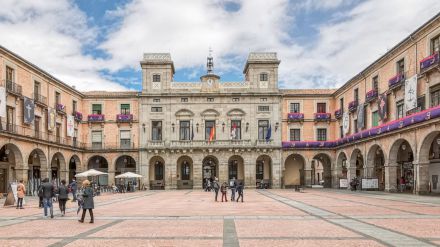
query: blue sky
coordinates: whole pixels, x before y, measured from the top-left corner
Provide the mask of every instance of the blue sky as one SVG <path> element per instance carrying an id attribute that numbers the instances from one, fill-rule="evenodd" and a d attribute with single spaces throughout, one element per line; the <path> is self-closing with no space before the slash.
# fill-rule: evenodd
<path id="1" fill-rule="evenodd" d="M 243 81 L 242 72 L 248 53 L 252 51 L 276 51 L 280 60 L 279 76 L 280 88 L 332 88 L 340 86 L 408 35 L 419 26 L 438 13 L 440 9 L 440 0 L 386 0 L 291 0 L 184 0 L 63 0 L 55 1 L 33 0 L 26 1 L 0 0 L 0 32 L 10 34 L 0 36 L 0 44 L 36 64 L 67 83 L 83 90 L 140 90 L 141 84 L 140 60 L 144 52 L 170 52 L 176 68 L 175 81 L 197 81 L 205 72 L 205 65 L 209 47 L 213 49 L 215 72 L 220 75 L 222 81 Z"/>

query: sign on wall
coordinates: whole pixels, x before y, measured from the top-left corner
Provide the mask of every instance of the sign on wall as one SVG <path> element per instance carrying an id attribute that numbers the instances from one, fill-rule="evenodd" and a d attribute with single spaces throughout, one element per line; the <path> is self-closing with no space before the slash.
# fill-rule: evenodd
<path id="1" fill-rule="evenodd" d="M 378 179 L 376 178 L 363 178 L 362 181 L 362 189 L 378 189 L 379 187 Z"/>
<path id="2" fill-rule="evenodd" d="M 339 188 L 348 188 L 348 179 L 344 178 L 345 179 L 339 179 Z"/>
<path id="3" fill-rule="evenodd" d="M 6 117 L 6 91 L 5 87 L 0 87 L 0 117 Z"/>
<path id="4" fill-rule="evenodd" d="M 344 112 L 343 117 L 343 134 L 346 135 L 349 133 L 350 125 L 350 119 L 349 114 L 348 112 Z"/>
<path id="5" fill-rule="evenodd" d="M 386 120 L 388 116 L 388 102 L 387 95 L 388 94 L 384 93 L 380 95 L 379 94 L 378 107 L 378 112 L 379 116 L 382 121 Z"/>
<path id="6" fill-rule="evenodd" d="M 67 123 L 67 136 L 69 137 L 73 137 L 74 135 L 74 116 L 72 116 L 68 115 L 67 118 L 66 125 Z"/>
<path id="7" fill-rule="evenodd" d="M 23 107 L 24 107 L 23 111 L 24 113 L 23 115 L 25 124 L 32 124 L 35 118 L 35 107 L 34 102 L 32 99 L 25 97 L 24 98 L 24 102 Z"/>
<path id="8" fill-rule="evenodd" d="M 55 124 L 56 118 L 55 120 L 56 114 L 55 109 L 51 108 L 48 108 L 48 130 L 50 131 L 54 131 L 56 122 Z"/>
<path id="9" fill-rule="evenodd" d="M 417 74 L 409 78 L 405 81 L 405 111 L 408 111 L 413 109 L 417 107 Z"/>

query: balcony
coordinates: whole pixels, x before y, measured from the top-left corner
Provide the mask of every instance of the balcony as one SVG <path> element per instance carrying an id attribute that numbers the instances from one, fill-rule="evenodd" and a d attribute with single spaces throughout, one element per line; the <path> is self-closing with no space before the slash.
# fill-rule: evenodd
<path id="1" fill-rule="evenodd" d="M 314 120 L 317 121 L 330 121 L 331 117 L 331 113 L 315 113 L 314 116 Z"/>
<path id="2" fill-rule="evenodd" d="M 217 140 L 209 142 L 210 141 L 204 140 L 174 140 L 170 142 L 170 146 L 173 148 L 193 148 L 197 147 L 201 148 L 206 147 L 240 147 L 251 146 L 251 141 L 249 140 Z"/>
<path id="3" fill-rule="evenodd" d="M 58 113 L 63 115 L 67 114 L 66 113 L 65 105 L 58 103 L 57 103 L 55 107 L 57 112 Z"/>
<path id="4" fill-rule="evenodd" d="M 47 97 L 44 96 L 38 93 L 34 93 L 34 98 L 35 104 L 37 104 L 41 106 L 46 107 L 47 105 Z"/>
<path id="5" fill-rule="evenodd" d="M 349 104 L 348 108 L 349 112 L 355 112 L 357 110 L 358 104 L 358 100 L 353 100 L 355 101 L 351 101 Z"/>
<path id="6" fill-rule="evenodd" d="M 121 123 L 129 123 L 133 121 L 133 114 L 117 114 L 116 118 L 116 122 Z"/>
<path id="7" fill-rule="evenodd" d="M 377 90 L 373 89 L 369 91 L 368 91 L 366 95 L 366 102 L 368 103 L 373 101 L 377 99 L 378 95 L 378 94 Z"/>
<path id="8" fill-rule="evenodd" d="M 256 146 L 271 146 L 275 143 L 274 142 L 271 138 L 270 140 L 263 139 L 261 140 L 257 140 L 256 142 Z"/>
<path id="9" fill-rule="evenodd" d="M 82 113 L 78 112 L 79 111 L 74 111 L 73 113 L 74 119 L 75 121 L 80 122 L 82 121 L 83 117 Z"/>
<path id="10" fill-rule="evenodd" d="M 435 69 L 436 67 L 438 70 L 440 62 L 439 53 L 435 53 L 425 58 L 420 61 L 420 74 L 422 75 L 427 73 Z"/>
<path id="11" fill-rule="evenodd" d="M 111 143 L 95 142 L 84 145 L 87 150 L 127 150 L 136 149 L 137 147 L 135 143 L 130 140 L 120 140 L 120 142 L 116 143 Z"/>
<path id="12" fill-rule="evenodd" d="M 22 86 L 15 83 L 11 81 L 6 81 L 6 88 L 8 92 L 17 96 L 21 96 L 22 94 Z"/>
<path id="13" fill-rule="evenodd" d="M 150 147 L 155 148 L 160 148 L 165 147 L 165 142 L 161 140 L 152 140 L 148 141 L 146 145 L 144 146 L 148 148 Z"/>
<path id="14" fill-rule="evenodd" d="M 405 80 L 405 75 L 404 73 L 400 73 L 396 75 L 389 79 L 388 83 L 390 91 L 391 90 L 396 89 L 401 87 L 403 84 Z"/>
<path id="15" fill-rule="evenodd" d="M 342 115 L 343 113 L 341 109 L 339 109 L 335 111 L 335 118 L 338 119 L 342 118 Z"/>
<path id="16" fill-rule="evenodd" d="M 292 112 L 288 113 L 288 121 L 299 122 L 304 120 L 304 114 L 302 113 L 297 113 Z"/>
<path id="17" fill-rule="evenodd" d="M 104 122 L 105 120 L 105 115 L 101 114 L 91 114 L 89 115 L 88 116 L 88 122 Z"/>

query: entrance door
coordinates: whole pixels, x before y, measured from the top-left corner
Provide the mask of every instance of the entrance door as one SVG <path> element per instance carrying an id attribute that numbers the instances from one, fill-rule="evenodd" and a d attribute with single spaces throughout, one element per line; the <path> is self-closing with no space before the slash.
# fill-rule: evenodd
<path id="1" fill-rule="evenodd" d="M 205 164 L 203 168 L 203 182 L 202 180 L 203 188 L 207 187 L 206 186 L 206 179 L 208 179 L 212 182 L 215 176 L 216 178 L 217 176 L 216 172 L 216 168 L 215 164 L 210 164 L 212 165 L 206 164 Z"/>
<path id="2" fill-rule="evenodd" d="M 6 171 L 8 170 L 0 168 L 0 193 L 7 193 L 7 175 Z"/>

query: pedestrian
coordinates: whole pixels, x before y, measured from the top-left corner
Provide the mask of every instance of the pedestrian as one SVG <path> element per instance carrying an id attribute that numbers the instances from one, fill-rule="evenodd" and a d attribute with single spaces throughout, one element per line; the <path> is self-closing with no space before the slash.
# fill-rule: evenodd
<path id="1" fill-rule="evenodd" d="M 238 202 L 241 197 L 241 201 L 243 204 L 243 194 L 244 186 L 242 182 L 240 182 L 236 189 L 238 194 L 238 196 L 236 202 Z"/>
<path id="2" fill-rule="evenodd" d="M 235 177 L 233 177 L 230 181 L 231 197 L 231 202 L 235 201 L 235 195 L 237 184 L 236 179 L 235 181 Z"/>
<path id="3" fill-rule="evenodd" d="M 73 196 L 73 200 L 71 201 L 75 202 L 77 199 L 77 194 L 76 196 L 77 190 L 77 183 L 75 178 L 73 178 L 72 181 L 69 186 L 70 186 L 71 191 Z"/>
<path id="4" fill-rule="evenodd" d="M 42 189 L 43 203 L 44 209 L 44 218 L 47 218 L 48 216 L 48 209 L 50 209 L 51 218 L 53 218 L 53 204 L 52 199 L 54 196 L 54 187 L 52 183 L 50 183 L 48 178 L 46 178 L 43 180 Z"/>
<path id="5" fill-rule="evenodd" d="M 66 215 L 65 214 L 66 207 L 66 203 L 68 199 L 68 189 L 66 186 L 66 182 L 64 179 L 61 181 L 61 185 L 59 186 L 57 191 L 58 195 L 59 206 L 61 213 L 62 216 Z"/>
<path id="6" fill-rule="evenodd" d="M 228 201 L 227 198 L 227 184 L 225 181 L 221 186 L 221 190 L 220 188 L 222 195 L 222 201 L 223 203 L 223 198 L 226 202 Z"/>
<path id="7" fill-rule="evenodd" d="M 39 199 L 39 208 L 43 208 L 43 193 L 42 184 L 44 183 L 41 183 L 38 187 L 37 191 L 38 193 L 37 192 Z"/>
<path id="8" fill-rule="evenodd" d="M 88 210 L 91 218 L 90 223 L 94 223 L 93 208 L 94 210 L 93 190 L 90 185 L 90 181 L 88 180 L 84 180 L 82 184 L 84 189 L 83 195 L 83 202 L 82 206 L 83 210 L 81 219 L 78 221 L 83 224 L 86 213 L 86 210 Z"/>
<path id="9" fill-rule="evenodd" d="M 218 197 L 219 187 L 220 187 L 218 183 L 218 179 L 216 177 L 215 180 L 213 182 L 213 187 L 215 194 L 215 199 L 216 203 L 218 201 Z"/>
<path id="10" fill-rule="evenodd" d="M 24 184 L 23 185 L 23 180 L 20 180 L 18 185 L 17 186 L 17 199 L 18 197 L 17 205 L 16 209 L 24 209 L 23 206 L 23 201 L 25 194 L 26 190 Z"/>
<path id="11" fill-rule="evenodd" d="M 404 192 L 406 186 L 405 182 L 405 178 L 402 176 L 400 179 L 399 184 L 400 188 L 400 192 Z"/>

